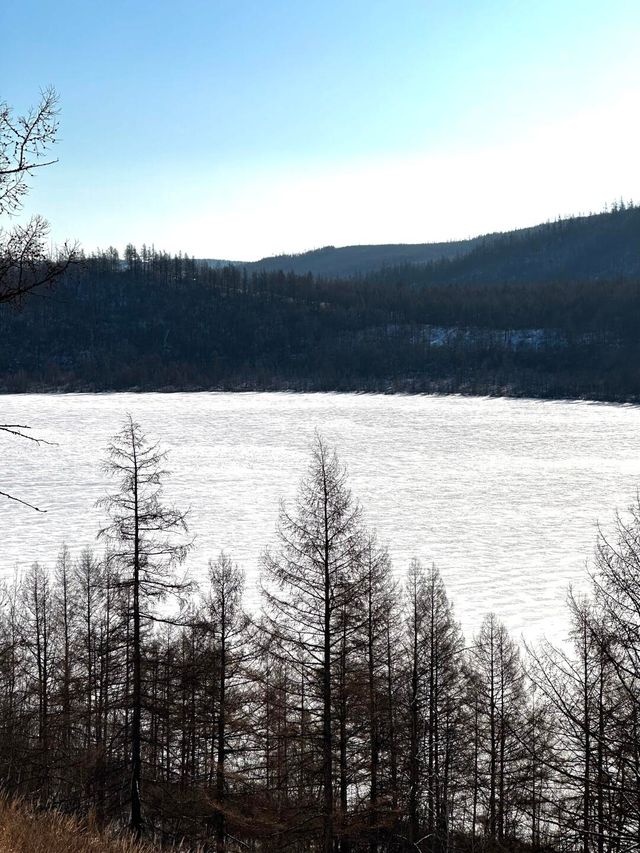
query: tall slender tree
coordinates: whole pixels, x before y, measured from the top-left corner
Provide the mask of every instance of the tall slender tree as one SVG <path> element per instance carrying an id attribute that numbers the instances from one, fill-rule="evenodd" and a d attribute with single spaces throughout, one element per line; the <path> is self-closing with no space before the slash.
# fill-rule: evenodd
<path id="1" fill-rule="evenodd" d="M 321 818 L 322 850 L 332 853 L 335 839 L 334 755 L 336 743 L 334 710 L 341 651 L 344 640 L 345 614 L 360 599 L 362 574 L 361 562 L 364 546 L 360 508 L 353 500 L 347 485 L 346 470 L 333 450 L 317 434 L 312 449 L 312 461 L 307 475 L 302 481 L 294 511 L 289 511 L 283 506 L 280 514 L 278 551 L 265 554 L 263 573 L 263 588 L 270 632 L 278 639 L 284 657 L 297 666 L 302 659 L 306 674 L 307 698 L 313 690 L 321 757 Z"/>
<path id="2" fill-rule="evenodd" d="M 217 746 L 215 760 L 215 800 L 216 806 L 215 825 L 216 853 L 223 853 L 226 848 L 225 803 L 228 785 L 226 770 L 227 758 L 231 751 L 232 734 L 231 715 L 233 710 L 238 711 L 236 698 L 232 692 L 236 688 L 247 655 L 249 638 L 250 622 L 242 607 L 242 598 L 244 587 L 244 573 L 222 552 L 217 560 L 208 564 L 208 584 L 205 596 L 205 619 L 213 639 L 213 649 L 218 679 L 215 718 L 215 738 Z"/>
<path id="3" fill-rule="evenodd" d="M 129 415 L 121 429 L 109 443 L 105 465 L 105 472 L 118 480 L 119 489 L 99 502 L 110 514 L 110 523 L 98 534 L 109 541 L 109 558 L 119 567 L 120 587 L 128 592 L 130 604 L 128 618 L 131 628 L 131 659 L 132 669 L 130 746 L 131 768 L 131 803 L 130 826 L 135 837 L 140 837 L 142 830 L 141 779 L 142 657 L 144 627 L 157 618 L 154 605 L 172 595 L 178 595 L 186 590 L 188 583 L 176 579 L 173 569 L 184 560 L 190 544 L 183 539 L 187 529 L 185 512 L 163 505 L 163 482 L 167 473 L 164 467 L 167 453 L 148 441 L 138 423 Z"/>
<path id="4" fill-rule="evenodd" d="M 477 674 L 476 685 L 479 691 L 478 704 L 481 724 L 480 731 L 480 751 L 484 797 L 486 804 L 486 833 L 491 840 L 502 842 L 507 834 L 510 816 L 518 810 L 520 797 L 524 796 L 519 762 L 525 760 L 518 734 L 526 719 L 524 684 L 524 672 L 517 647 L 504 626 L 492 612 L 485 618 L 472 649 L 472 662 Z"/>

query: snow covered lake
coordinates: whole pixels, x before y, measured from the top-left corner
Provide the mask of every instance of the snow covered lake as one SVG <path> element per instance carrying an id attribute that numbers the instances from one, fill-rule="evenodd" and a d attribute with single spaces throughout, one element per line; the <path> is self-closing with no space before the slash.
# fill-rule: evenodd
<path id="1" fill-rule="evenodd" d="M 0 571 L 5 577 L 37 560 L 52 566 L 64 541 L 75 552 L 94 542 L 103 517 L 94 502 L 113 487 L 99 468 L 106 444 L 128 412 L 170 451 L 166 499 L 182 508 L 191 507 L 189 522 L 197 544 L 188 561 L 195 578 L 221 549 L 227 550 L 246 572 L 251 597 L 264 547 L 273 541 L 280 499 L 293 500 L 298 482 L 307 467 L 314 430 L 318 428 L 348 466 L 352 491 L 364 507 L 366 519 L 390 549 L 395 573 L 401 576 L 412 556 L 439 566 L 466 632 L 476 629 L 485 612 L 493 609 L 516 635 L 562 637 L 567 625 L 564 602 L 568 585 L 585 586 L 585 562 L 592 557 L 597 522 L 610 529 L 616 510 L 623 510 L 634 500 L 640 479 L 640 408 L 580 402 L 413 396 L 264 393 L 186 393 L 182 394 L 14 395 L 0 397 L 0 423 L 29 423 L 35 435 L 55 443 L 38 445 L 0 434 L 0 488 L 48 510 L 43 515 L 0 498 Z"/>

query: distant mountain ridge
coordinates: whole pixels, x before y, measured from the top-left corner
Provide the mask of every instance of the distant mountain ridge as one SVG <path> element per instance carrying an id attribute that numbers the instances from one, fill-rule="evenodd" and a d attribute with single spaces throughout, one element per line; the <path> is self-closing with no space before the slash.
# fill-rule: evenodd
<path id="1" fill-rule="evenodd" d="M 203 259 L 211 266 L 215 268 L 228 264 L 245 267 L 249 270 L 273 272 L 282 270 L 300 275 L 311 273 L 315 276 L 326 277 L 350 277 L 377 271 L 385 267 L 412 264 L 421 265 L 444 259 L 449 259 L 468 253 L 483 238 L 474 238 L 466 240 L 418 244 L 379 244 L 346 246 L 342 247 L 327 246 L 298 254 L 284 254 L 264 258 L 254 262 L 232 261 L 225 261 L 214 259 Z"/>
<path id="2" fill-rule="evenodd" d="M 250 271 L 283 272 L 327 278 L 350 278 L 403 269 L 402 278 L 411 277 L 413 269 L 420 279 L 461 283 L 513 282 L 525 279 L 547 281 L 557 278 L 581 278 L 594 279 L 622 275 L 640 275 L 640 207 L 623 205 L 608 212 L 567 218 L 506 232 L 495 232 L 463 240 L 436 243 L 361 245 L 340 247 L 328 246 L 299 254 L 282 254 L 251 262 L 203 259 L 210 266 L 216 268 L 227 265 L 242 267 Z"/>
<path id="3" fill-rule="evenodd" d="M 564 282 L 571 281 L 600 281 L 624 278 L 640 279 L 640 206 L 623 207 L 608 212 L 559 220 L 532 227 L 481 238 L 468 253 L 426 265 L 418 271 L 405 269 L 400 279 L 425 284 L 462 284 L 473 285 Z"/>

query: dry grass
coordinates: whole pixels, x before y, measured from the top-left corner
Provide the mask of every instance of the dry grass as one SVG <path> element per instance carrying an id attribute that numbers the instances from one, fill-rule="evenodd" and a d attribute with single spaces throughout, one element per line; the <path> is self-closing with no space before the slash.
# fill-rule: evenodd
<path id="1" fill-rule="evenodd" d="M 0 853 L 157 853 L 158 848 L 134 843 L 131 839 L 115 837 L 113 834 L 101 833 L 71 817 L 55 812 L 37 811 L 23 802 L 12 801 L 0 795 Z"/>

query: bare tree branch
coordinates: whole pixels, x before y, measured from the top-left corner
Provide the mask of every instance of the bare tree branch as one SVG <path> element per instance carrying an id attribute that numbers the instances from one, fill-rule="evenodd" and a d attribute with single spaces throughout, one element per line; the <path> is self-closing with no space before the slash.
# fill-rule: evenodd
<path id="1" fill-rule="evenodd" d="M 25 501 L 10 494 L 0 490 L 0 496 L 1 496 L 21 504 L 41 513 L 46 513 L 47 511 Z"/>
<path id="2" fill-rule="evenodd" d="M 56 143 L 59 123 L 58 95 L 53 87 L 41 91 L 40 103 L 25 115 L 14 117 L 12 108 L 0 101 L 0 215 L 13 216 L 21 211 L 29 188 L 27 180 L 35 170 L 58 162 L 47 156 L 47 152 Z M 25 224 L 19 224 L 7 230 L 0 229 L 0 303 L 19 303 L 24 296 L 37 289 L 49 286 L 80 258 L 79 245 L 66 243 L 52 252 L 48 248 L 49 224 L 42 216 L 34 216 Z"/>

